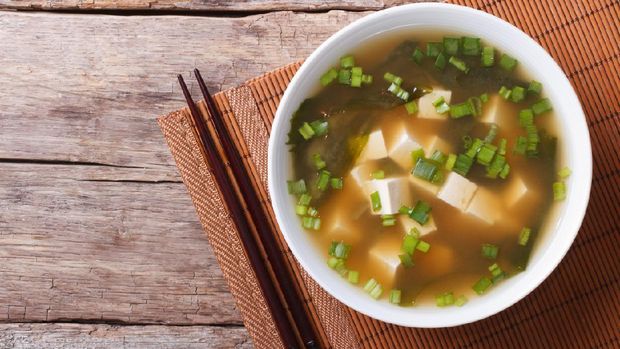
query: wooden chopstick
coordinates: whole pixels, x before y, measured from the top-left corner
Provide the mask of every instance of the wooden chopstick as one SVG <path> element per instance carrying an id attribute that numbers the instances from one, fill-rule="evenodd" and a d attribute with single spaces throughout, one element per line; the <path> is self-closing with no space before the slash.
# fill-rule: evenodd
<path id="1" fill-rule="evenodd" d="M 286 348 L 298 348 L 299 344 L 296 338 L 293 326 L 288 319 L 285 307 L 282 303 L 259 250 L 258 244 L 254 238 L 240 202 L 233 191 L 233 186 L 224 166 L 224 162 L 217 150 L 216 146 L 209 132 L 205 121 L 201 116 L 181 75 L 178 75 L 178 80 L 188 105 L 193 120 L 198 130 L 199 135 L 208 164 L 212 171 L 229 212 L 240 235 L 242 243 L 254 270 L 281 338 Z"/>
<path id="2" fill-rule="evenodd" d="M 263 208 L 261 201 L 244 168 L 242 156 L 236 149 L 230 133 L 198 69 L 194 69 L 194 72 L 205 101 L 206 105 L 215 127 L 216 133 L 222 144 L 226 156 L 230 162 L 233 174 L 249 210 L 251 218 L 254 223 L 270 264 L 282 291 L 285 299 L 304 343 L 307 348 L 313 348 L 318 346 L 318 338 L 316 330 L 304 309 L 304 299 L 296 290 L 292 275 L 286 266 L 284 257 L 275 240 L 274 233 L 266 217 L 267 214 Z"/>

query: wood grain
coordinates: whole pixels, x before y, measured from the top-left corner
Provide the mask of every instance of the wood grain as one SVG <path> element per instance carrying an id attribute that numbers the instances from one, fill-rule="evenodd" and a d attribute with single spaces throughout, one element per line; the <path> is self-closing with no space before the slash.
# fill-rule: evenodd
<path id="1" fill-rule="evenodd" d="M 17 13 L 0 12 L 0 84 L 7 93 L 0 93 L 0 281 L 0 320 L 10 322 L 49 321 L 80 321 L 193 325 L 241 324 L 241 319 L 201 229 L 192 206 L 155 120 L 157 116 L 179 108 L 184 104 L 174 76 L 199 67 L 214 91 L 231 87 L 261 73 L 307 56 L 323 39 L 365 13 L 334 11 L 318 14 L 279 12 L 240 18 L 155 17 Z M 192 86 L 194 95 L 199 96 L 197 85 Z"/>
<path id="2" fill-rule="evenodd" d="M 110 181 L 102 178 L 128 169 L 103 169 L 91 166 L 74 166 L 23 164 L 3 164 L 0 180 L 0 259 L 0 318 L 4 321 L 49 321 L 92 320 L 131 323 L 214 324 L 241 324 L 241 320 L 208 244 L 204 238 L 182 183 L 151 183 Z"/>
<path id="3" fill-rule="evenodd" d="M 189 349 L 196 348 L 239 349 L 252 348 L 251 343 L 244 328 L 238 327 L 190 326 L 128 326 L 52 323 L 50 324 L 6 324 L 0 325 L 0 347 L 5 348 L 23 349 L 38 348 L 71 349 L 100 348 L 137 349 L 154 349 L 164 348 L 173 349 L 177 348 Z"/>
<path id="4" fill-rule="evenodd" d="M 94 0 L 90 1 L 76 0 L 57 0 L 53 1 L 43 0 L 0 0 L 0 8 L 27 10 L 144 10 L 148 11 L 157 10 L 188 11 L 210 11 L 215 12 L 224 11 L 247 12 L 260 12 L 289 10 L 302 11 L 324 11 L 337 9 L 354 11 L 369 10 L 378 10 L 392 6 L 406 3 L 409 1 L 401 0 L 331 0 L 327 1 L 307 0 L 291 0 L 285 1 L 263 0 L 235 0 L 231 1 L 211 0 L 191 0 L 183 1 L 161 0 L 150 1 L 144 0 Z"/>

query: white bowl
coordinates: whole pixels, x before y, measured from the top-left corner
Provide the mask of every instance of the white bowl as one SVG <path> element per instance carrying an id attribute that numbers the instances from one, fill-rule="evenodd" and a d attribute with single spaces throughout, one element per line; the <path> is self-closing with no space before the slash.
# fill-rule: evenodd
<path id="1" fill-rule="evenodd" d="M 486 13 L 465 7 L 435 3 L 425 3 L 400 6 L 377 12 L 356 21 L 337 32 L 314 51 L 293 78 L 280 103 L 273 126 L 269 146 L 268 181 L 273 206 L 278 223 L 292 252 L 311 277 L 330 294 L 351 308 L 379 320 L 399 325 L 414 327 L 448 327 L 472 322 L 485 318 L 509 307 L 534 290 L 555 268 L 569 249 L 578 231 L 585 213 L 590 191 L 592 166 L 591 146 L 585 118 L 578 99 L 568 80 L 560 68 L 541 46 L 523 32 L 505 21 Z M 438 308 L 431 304 L 412 307 L 400 307 L 372 299 L 359 288 L 350 284 L 327 266 L 325 258 L 313 245 L 295 213 L 293 200 L 287 192 L 286 180 L 292 179 L 291 157 L 286 143 L 292 114 L 319 86 L 319 77 L 338 62 L 339 57 L 348 53 L 370 38 L 380 34 L 405 29 L 435 29 L 439 31 L 456 32 L 479 37 L 492 45 L 518 59 L 521 66 L 544 84 L 544 92 L 552 101 L 561 129 L 561 148 L 565 158 L 561 161 L 573 171 L 567 182 L 567 199 L 555 211 L 556 219 L 549 219 L 532 253 L 527 270 L 499 284 L 483 296 L 471 298 L 464 307 Z"/>

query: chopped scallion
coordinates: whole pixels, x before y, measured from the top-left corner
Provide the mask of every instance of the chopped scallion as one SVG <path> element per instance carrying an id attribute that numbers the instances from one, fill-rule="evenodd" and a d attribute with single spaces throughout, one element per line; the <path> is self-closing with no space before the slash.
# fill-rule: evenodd
<path id="1" fill-rule="evenodd" d="M 318 215 L 318 210 L 316 208 L 312 207 L 308 207 L 307 211 L 307 215 L 311 217 L 317 217 Z"/>
<path id="2" fill-rule="evenodd" d="M 455 303 L 455 298 L 452 292 L 448 292 L 437 295 L 435 298 L 437 307 L 444 307 L 452 305 Z"/>
<path id="3" fill-rule="evenodd" d="M 342 262 L 344 262 L 335 257 L 330 257 L 327 263 L 329 267 L 333 269 L 336 268 L 337 265 Z"/>
<path id="4" fill-rule="evenodd" d="M 430 158 L 430 160 L 431 160 L 441 165 L 444 165 L 447 159 L 447 156 L 441 152 L 442 151 L 435 149 Z"/>
<path id="5" fill-rule="evenodd" d="M 481 62 L 482 66 L 486 67 L 490 67 L 494 65 L 494 64 L 495 59 L 494 48 L 489 46 L 485 46 L 482 51 Z"/>
<path id="6" fill-rule="evenodd" d="M 419 158 L 415 165 L 415 166 L 412 172 L 415 177 L 423 179 L 430 182 L 432 181 L 435 175 L 439 170 L 437 163 L 424 158 Z"/>
<path id="7" fill-rule="evenodd" d="M 487 166 L 491 164 L 491 162 L 495 156 L 497 150 L 497 146 L 487 143 L 485 143 L 480 149 L 477 155 L 477 162 L 480 164 Z"/>
<path id="8" fill-rule="evenodd" d="M 366 85 L 371 84 L 373 81 L 373 76 L 371 75 L 363 74 L 361 77 L 361 82 Z"/>
<path id="9" fill-rule="evenodd" d="M 383 292 L 383 289 L 381 285 L 379 284 L 377 284 L 369 293 L 372 298 L 377 299 L 380 297 Z"/>
<path id="10" fill-rule="evenodd" d="M 315 133 L 312 127 L 306 122 L 305 121 L 299 129 L 299 132 L 305 140 L 309 140 L 311 138 L 315 135 Z"/>
<path id="11" fill-rule="evenodd" d="M 419 241 L 416 236 L 410 234 L 406 234 L 403 238 L 401 249 L 404 252 L 410 255 L 414 253 L 416 247 L 419 242 Z"/>
<path id="12" fill-rule="evenodd" d="M 467 102 L 460 103 L 458 104 L 454 104 L 450 106 L 450 116 L 453 118 L 460 118 L 466 116 L 475 114 L 474 113 L 474 111 L 472 107 L 472 105 L 469 101 Z"/>
<path id="13" fill-rule="evenodd" d="M 288 193 L 292 195 L 298 195 L 303 194 L 307 192 L 307 188 L 304 180 L 302 179 L 301 179 L 297 181 L 287 181 L 287 183 Z"/>
<path id="14" fill-rule="evenodd" d="M 401 290 L 397 289 L 393 289 L 390 291 L 389 298 L 389 302 L 393 304 L 400 304 L 401 300 Z"/>
<path id="15" fill-rule="evenodd" d="M 319 153 L 316 153 L 312 155 L 313 162 L 316 169 L 319 170 L 320 170 L 326 167 L 326 164 Z"/>
<path id="16" fill-rule="evenodd" d="M 470 37 L 464 37 L 461 39 L 462 43 L 462 47 L 463 55 L 470 56 L 476 56 L 480 54 L 480 38 Z"/>
<path id="17" fill-rule="evenodd" d="M 333 82 L 338 76 L 338 71 L 334 68 L 330 68 L 329 70 L 320 77 L 320 82 L 323 87 L 327 86 Z"/>
<path id="18" fill-rule="evenodd" d="M 519 232 L 518 244 L 522 246 L 526 246 L 529 240 L 531 233 L 531 229 L 527 227 L 525 227 Z"/>
<path id="19" fill-rule="evenodd" d="M 529 93 L 535 94 L 539 94 L 542 92 L 543 84 L 535 80 L 532 80 L 529 85 L 527 89 L 528 94 Z"/>
<path id="20" fill-rule="evenodd" d="M 468 99 L 468 104 L 469 102 L 472 108 L 473 114 L 475 116 L 476 116 L 480 115 L 482 112 L 482 102 L 481 98 L 477 97 L 471 97 L 469 98 Z"/>
<path id="21" fill-rule="evenodd" d="M 402 205 L 399 209 L 399 213 L 402 214 L 409 215 L 411 213 L 412 209 L 412 208 L 405 205 Z"/>
<path id="22" fill-rule="evenodd" d="M 422 147 L 411 152 L 412 163 L 415 165 L 419 159 L 424 157 L 424 149 L 423 151 Z"/>
<path id="23" fill-rule="evenodd" d="M 451 56 L 448 62 L 458 70 L 467 74 L 468 73 L 470 69 L 464 61 L 454 56 Z"/>
<path id="24" fill-rule="evenodd" d="M 350 270 L 348 273 L 347 278 L 349 282 L 353 284 L 357 284 L 359 281 L 359 273 L 358 271 Z"/>
<path id="25" fill-rule="evenodd" d="M 502 54 L 500 58 L 499 64 L 504 70 L 511 71 L 517 66 L 518 62 L 515 58 L 511 57 L 506 54 Z"/>
<path id="26" fill-rule="evenodd" d="M 315 134 L 315 136 L 322 136 L 328 133 L 328 122 L 323 120 L 316 120 L 310 123 L 310 124 Z"/>
<path id="27" fill-rule="evenodd" d="M 524 109 L 519 111 L 519 122 L 522 127 L 527 127 L 525 126 L 533 125 L 534 121 L 534 114 L 532 110 L 530 109 Z"/>
<path id="28" fill-rule="evenodd" d="M 523 136 L 518 136 L 514 146 L 513 151 L 516 154 L 524 155 L 527 149 L 527 138 Z"/>
<path id="29" fill-rule="evenodd" d="M 418 65 L 421 64 L 424 57 L 424 53 L 418 48 L 417 48 L 413 51 L 412 56 L 413 59 Z"/>
<path id="30" fill-rule="evenodd" d="M 467 297 L 464 295 L 459 295 L 461 296 L 457 297 L 454 303 L 455 305 L 460 307 L 467 303 L 468 301 Z"/>
<path id="31" fill-rule="evenodd" d="M 415 265 L 413 261 L 412 256 L 409 254 L 405 253 L 403 254 L 399 254 L 399 256 L 398 256 L 403 267 L 408 268 L 412 267 Z"/>
<path id="32" fill-rule="evenodd" d="M 384 179 L 385 177 L 385 172 L 382 170 L 377 170 L 371 173 L 371 177 L 374 179 Z"/>
<path id="33" fill-rule="evenodd" d="M 499 177 L 502 179 L 506 179 L 508 175 L 510 172 L 511 167 L 510 166 L 507 162 L 503 167 L 499 174 Z"/>
<path id="34" fill-rule="evenodd" d="M 338 72 L 338 81 L 340 84 L 349 85 L 350 85 L 351 81 L 351 71 L 347 69 L 340 69 Z"/>
<path id="35" fill-rule="evenodd" d="M 431 206 L 427 203 L 423 201 L 419 200 L 418 200 L 416 204 L 408 216 L 422 225 L 427 223 L 430 217 Z"/>
<path id="36" fill-rule="evenodd" d="M 474 159 L 476 156 L 481 147 L 484 145 L 484 141 L 478 138 L 475 138 L 472 143 L 471 145 L 465 154 L 466 155 L 471 158 Z"/>
<path id="37" fill-rule="evenodd" d="M 454 154 L 449 154 L 446 161 L 444 165 L 444 168 L 449 171 L 451 171 L 453 168 L 457 159 L 457 156 Z"/>
<path id="38" fill-rule="evenodd" d="M 418 111 L 418 107 L 415 101 L 411 101 L 409 102 L 404 104 L 404 106 L 406 110 L 408 115 L 414 114 Z"/>
<path id="39" fill-rule="evenodd" d="M 531 108 L 533 112 L 535 115 L 539 115 L 545 112 L 550 111 L 553 109 L 550 101 L 548 98 L 544 98 L 535 103 Z"/>
<path id="40" fill-rule="evenodd" d="M 495 179 L 501 173 L 505 166 L 506 165 L 507 165 L 505 156 L 500 155 L 496 155 L 493 159 L 493 161 L 487 166 L 486 171 L 486 177 L 491 178 Z"/>
<path id="41" fill-rule="evenodd" d="M 554 201 L 561 201 L 565 199 L 566 197 L 566 186 L 564 182 L 562 181 L 557 181 L 559 182 L 554 182 L 552 186 L 553 188 L 553 195 Z"/>
<path id="42" fill-rule="evenodd" d="M 565 179 L 569 177 L 570 176 L 572 172 L 571 171 L 568 167 L 563 167 L 558 173 L 558 175 L 561 179 Z"/>
<path id="43" fill-rule="evenodd" d="M 481 250 L 482 256 L 488 259 L 496 259 L 499 251 L 499 247 L 495 245 L 486 243 L 484 245 L 483 243 Z"/>
<path id="44" fill-rule="evenodd" d="M 340 64 L 342 68 L 351 68 L 355 66 L 355 60 L 353 56 L 351 55 L 347 55 L 340 58 Z"/>
<path id="45" fill-rule="evenodd" d="M 446 56 L 442 53 L 440 52 L 437 56 L 434 64 L 437 69 L 441 70 L 445 69 L 446 63 L 447 65 L 447 60 Z"/>
<path id="46" fill-rule="evenodd" d="M 486 291 L 492 284 L 492 282 L 488 277 L 484 276 L 476 282 L 477 283 L 472 286 L 472 289 L 479 295 L 481 295 L 486 292 Z"/>
<path id="47" fill-rule="evenodd" d="M 514 86 L 511 92 L 511 98 L 512 102 L 517 103 L 521 102 L 525 97 L 526 89 L 520 86 Z"/>
<path id="48" fill-rule="evenodd" d="M 372 193 L 371 193 L 370 197 L 371 199 L 372 209 L 373 211 L 377 211 L 381 210 L 382 206 L 381 205 L 381 201 L 379 195 L 380 194 L 376 191 Z"/>
<path id="49" fill-rule="evenodd" d="M 319 177 L 317 183 L 317 189 L 324 191 L 326 190 L 329 183 L 330 178 L 331 174 L 330 172 L 325 170 L 321 170 L 319 174 Z"/>
<path id="50" fill-rule="evenodd" d="M 498 152 L 496 152 L 500 155 L 506 155 L 507 141 L 507 139 L 505 138 L 501 138 L 499 142 L 498 148 Z"/>
<path id="51" fill-rule="evenodd" d="M 449 37 L 444 37 L 443 40 L 443 47 L 445 52 L 449 55 L 457 55 L 459 52 L 460 40 L 459 38 Z"/>
<path id="52" fill-rule="evenodd" d="M 384 75 L 384 79 L 388 82 L 389 82 L 397 86 L 399 86 L 402 84 L 403 80 L 402 78 L 393 74 L 389 72 L 386 72 Z"/>
<path id="53" fill-rule="evenodd" d="M 483 103 L 484 103 L 488 102 L 489 98 L 489 97 L 487 93 L 484 93 L 479 97 L 482 102 Z"/>
<path id="54" fill-rule="evenodd" d="M 305 193 L 301 195 L 298 201 L 298 205 L 302 205 L 307 206 L 310 204 L 312 198 L 310 194 Z"/>
<path id="55" fill-rule="evenodd" d="M 393 216 L 395 215 L 383 215 L 381 216 L 382 220 L 382 226 L 387 227 L 396 225 L 396 218 Z"/>
<path id="56" fill-rule="evenodd" d="M 422 240 L 420 240 L 416 246 L 416 250 L 421 251 L 419 252 L 427 253 L 431 247 L 429 243 Z"/>
<path id="57" fill-rule="evenodd" d="M 457 157 L 456 161 L 452 170 L 454 172 L 459 174 L 463 176 L 466 176 L 471 168 L 473 164 L 474 159 L 464 154 L 459 154 Z"/>
<path id="58" fill-rule="evenodd" d="M 307 214 L 308 210 L 308 206 L 302 205 L 296 205 L 296 210 L 295 210 L 297 215 L 301 216 L 305 216 Z"/>
<path id="59" fill-rule="evenodd" d="M 430 57 L 437 57 L 441 52 L 443 48 L 443 44 L 439 42 L 428 42 L 427 45 L 426 55 Z"/>
<path id="60" fill-rule="evenodd" d="M 506 100 L 508 100 L 510 97 L 512 93 L 512 90 L 507 88 L 506 86 L 501 86 L 499 91 L 498 92 L 500 96 Z"/>
<path id="61" fill-rule="evenodd" d="M 351 245 L 347 244 L 342 241 L 338 242 L 335 242 L 335 246 L 333 241 L 330 247 L 330 255 L 337 258 L 344 259 L 346 260 L 348 257 L 351 249 Z M 332 248 L 333 246 L 333 250 L 332 252 Z"/>
<path id="62" fill-rule="evenodd" d="M 341 178 L 330 178 L 330 184 L 333 189 L 335 189 L 339 190 L 343 188 L 343 179 Z"/>
<path id="63" fill-rule="evenodd" d="M 485 143 L 492 143 L 497 135 L 499 128 L 497 124 L 493 123 L 492 123 L 490 127 L 489 131 L 484 140 Z"/>

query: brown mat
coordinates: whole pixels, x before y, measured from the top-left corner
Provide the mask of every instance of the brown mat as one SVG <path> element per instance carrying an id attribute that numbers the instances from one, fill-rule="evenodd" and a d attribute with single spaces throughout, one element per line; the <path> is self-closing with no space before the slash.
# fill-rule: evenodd
<path id="1" fill-rule="evenodd" d="M 288 250 L 281 235 L 277 236 L 307 300 L 307 310 L 322 334 L 323 347 L 345 348 L 356 347 L 381 348 L 465 348 L 469 347 L 516 348 L 595 348 L 620 347 L 620 205 L 620 62 L 620 1 L 572 0 L 564 1 L 538 0 L 456 0 L 452 2 L 481 9 L 513 23 L 540 42 L 562 67 L 576 89 L 585 110 L 592 141 L 594 168 L 591 197 L 587 214 L 576 241 L 563 261 L 547 280 L 531 294 L 512 307 L 494 316 L 472 324 L 446 329 L 414 329 L 395 326 L 371 319 L 348 308 L 327 294 L 301 269 Z M 266 304 L 234 227 L 223 207 L 221 198 L 197 144 L 187 110 L 183 109 L 158 119 L 160 125 L 210 241 L 256 348 L 275 348 L 281 346 L 273 321 L 266 309 Z M 215 95 L 218 106 L 228 123 L 235 131 L 236 145 L 244 156 L 246 168 L 270 212 L 266 189 L 267 143 L 273 117 L 284 90 L 301 63 L 294 63 Z M 201 104 L 203 115 L 208 116 Z"/>

